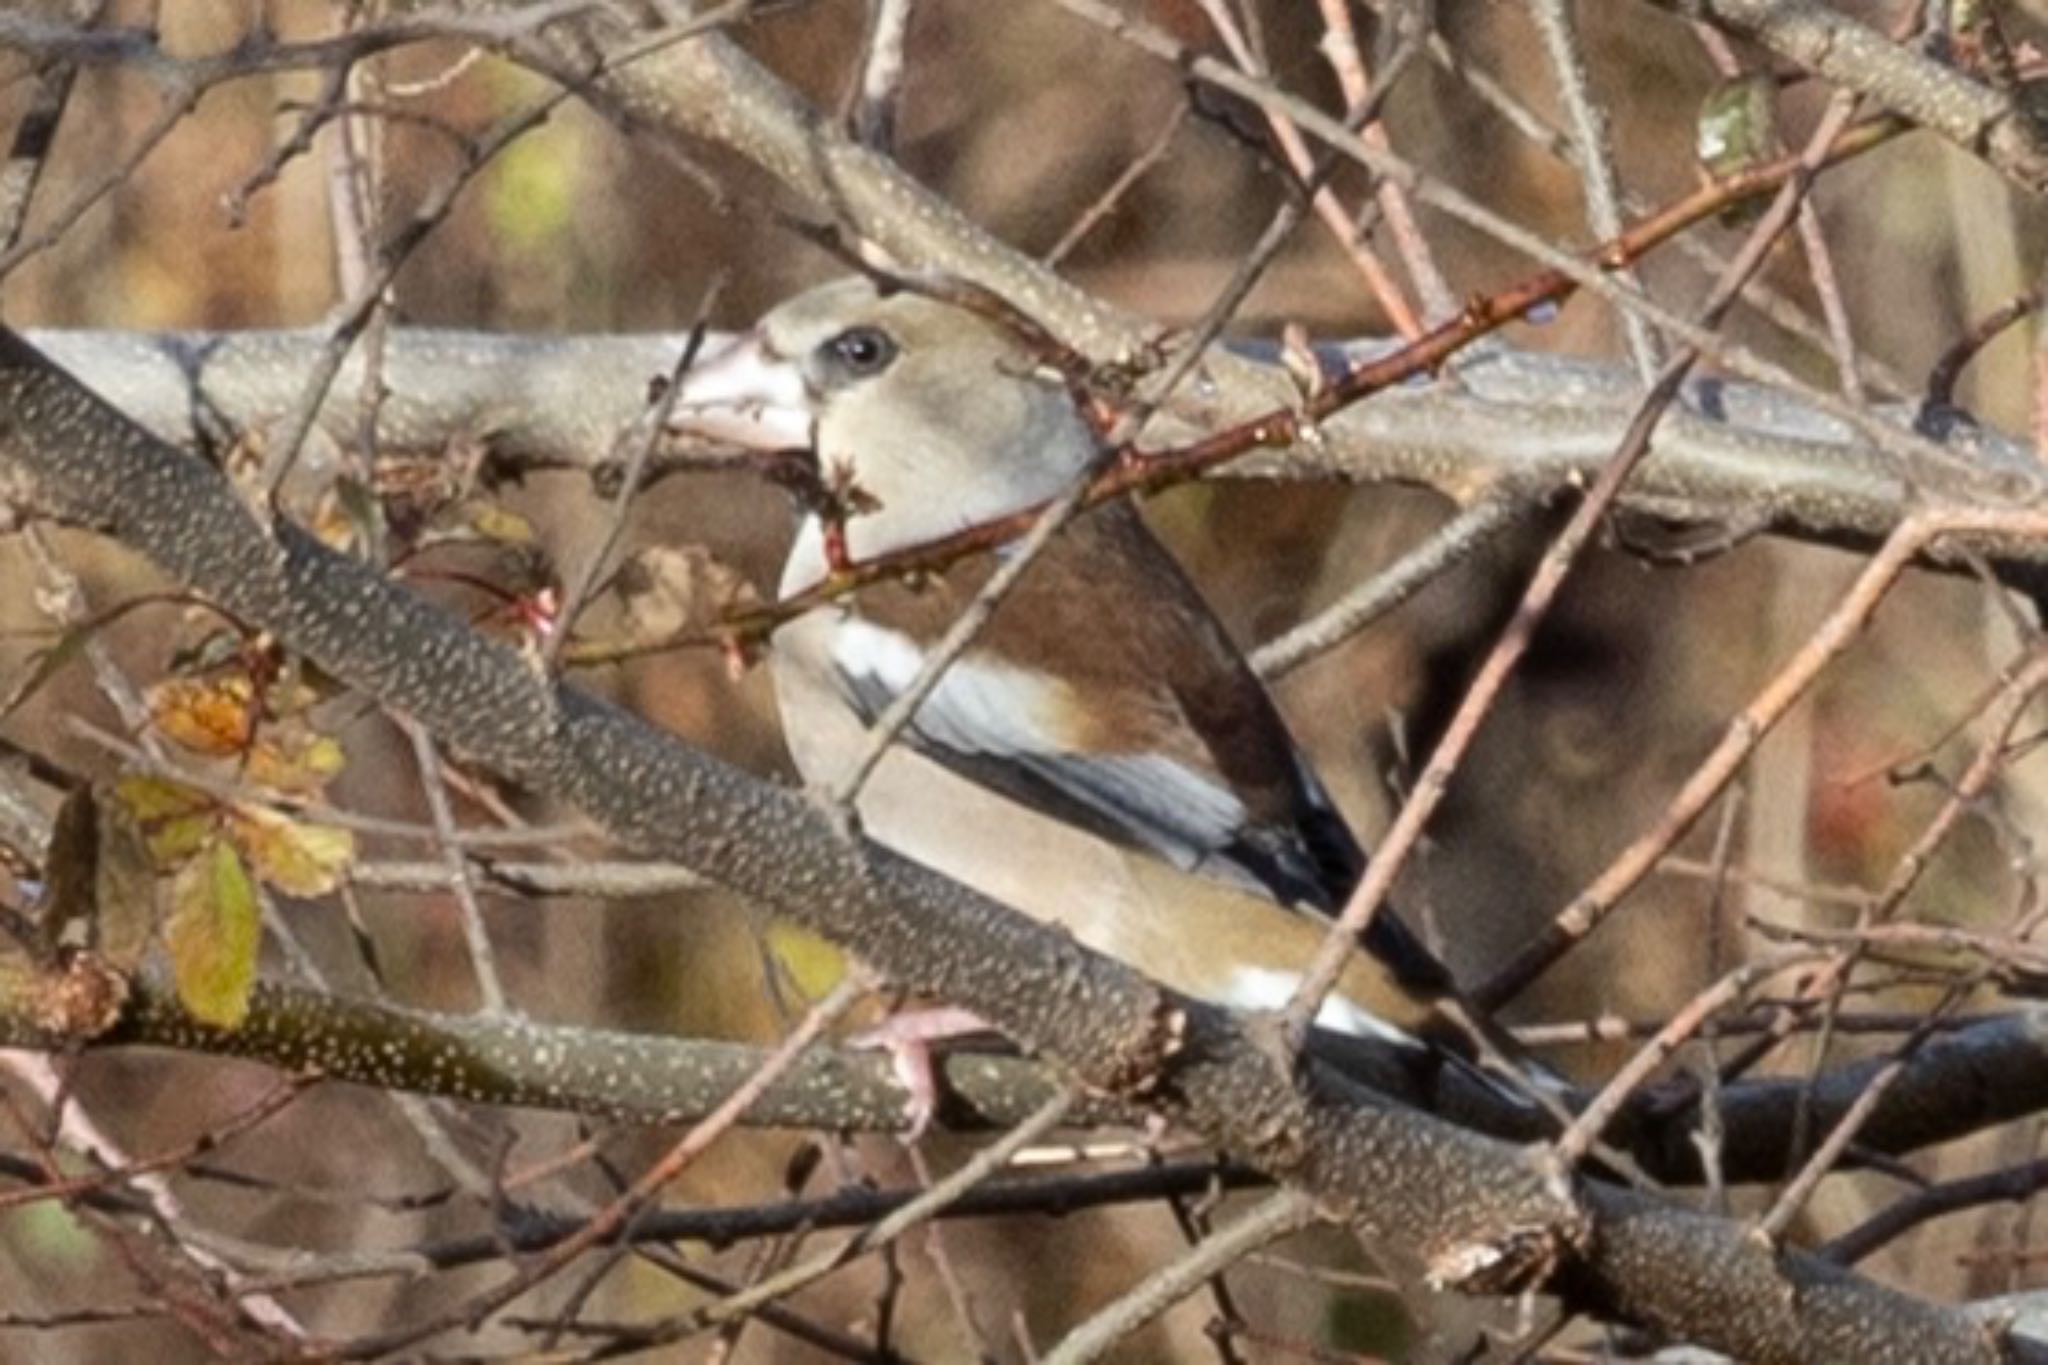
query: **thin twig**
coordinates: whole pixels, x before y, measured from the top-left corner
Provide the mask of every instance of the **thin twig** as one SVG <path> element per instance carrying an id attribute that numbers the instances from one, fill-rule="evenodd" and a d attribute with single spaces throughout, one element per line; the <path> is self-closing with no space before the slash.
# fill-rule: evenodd
<path id="1" fill-rule="evenodd" d="M 89 1147 L 78 1149 L 99 1167 L 88 1174 L 35 1184 L 16 1190 L 0 1192 L 0 1212 L 47 1200 L 72 1201 L 89 1192 L 120 1185 L 141 1185 L 144 1177 L 154 1177 L 171 1170 L 183 1172 L 200 1153 L 216 1153 L 235 1139 L 255 1129 L 293 1103 L 318 1077 L 311 1074 L 287 1075 L 239 1111 L 178 1146 L 144 1157 L 123 1157 L 117 1149 Z M 76 1106 L 68 1100 L 63 1107 L 67 1111 Z"/>
<path id="2" fill-rule="evenodd" d="M 1072 1331 L 1056 1347 L 1042 1356 L 1040 1365 L 1083 1365 L 1103 1358 L 1124 1343 L 1136 1331 L 1200 1288 L 1202 1284 L 1256 1251 L 1316 1223 L 1318 1218 L 1312 1198 L 1288 1189 L 1274 1195 L 1150 1275 Z"/>
<path id="3" fill-rule="evenodd" d="M 758 1305 L 788 1296 L 872 1251 L 889 1244 L 933 1216 L 1002 1167 L 1014 1153 L 1057 1125 L 1073 1102 L 1072 1090 L 1057 1095 L 1036 1113 L 913 1200 L 833 1248 L 735 1294 L 667 1321 L 649 1324 L 623 1342 L 637 1350 L 671 1343 L 755 1310 Z"/>
<path id="4" fill-rule="evenodd" d="M 1423 304 L 1423 316 L 1434 323 L 1455 315 L 1461 302 L 1440 267 L 1431 243 L 1421 228 L 1406 189 L 1392 180 L 1381 176 L 1374 188 L 1374 200 Z M 1374 98 L 1374 88 L 1361 53 L 1351 14 L 1351 0 L 1317 0 L 1325 30 L 1317 48 L 1332 67 L 1345 101 L 1348 122 Z M 1397 52 L 1417 43 L 1426 46 L 1435 35 L 1429 30 L 1433 18 L 1427 8 L 1400 6 L 1382 14 L 1383 25 L 1391 27 Z M 1384 122 L 1376 119 L 1362 127 L 1361 136 L 1371 144 L 1390 150 L 1391 142 Z M 1380 87 L 1385 88 L 1392 70 L 1381 71 Z"/>
<path id="5" fill-rule="evenodd" d="M 1648 452 L 1652 434 L 1700 354 L 1689 345 L 1666 362 L 1617 449 L 1540 562 L 1510 622 L 1483 663 L 1378 852 L 1336 920 L 1285 1012 L 1286 1034 L 1297 1048 L 1352 950 L 1353 936 L 1363 933 L 1383 903 L 1459 765 L 1578 558 L 1618 496 L 1624 481 Z M 1703 325 L 1714 325 L 1737 296 L 1743 280 L 1761 265 L 1772 243 L 1787 227 L 1811 180 L 1811 167 L 1824 158 L 1840 128 L 1824 120 L 1805 152 L 1809 173 L 1788 180 L 1700 311 Z M 1483 1006 L 1498 1003 L 1481 996 Z"/>
<path id="6" fill-rule="evenodd" d="M 509 1004 L 469 863 L 452 839 L 459 828 L 451 806 L 439 756 L 433 737 L 424 727 L 401 717 L 399 722 L 412 747 L 422 792 L 440 845 L 441 858 L 450 876 L 446 889 L 453 895 L 483 1011 L 491 1015 L 502 1014 Z"/>
<path id="7" fill-rule="evenodd" d="M 19 236 L 5 251 L 0 251 L 0 280 L 4 280 L 22 262 L 62 241 L 81 218 L 115 189 L 131 184 L 139 167 L 196 107 L 204 93 L 204 85 L 189 81 L 170 81 L 164 87 L 161 107 L 130 149 L 99 176 L 82 187 L 34 233 Z"/>
<path id="8" fill-rule="evenodd" d="M 1426 43 L 1429 59 L 1463 86 L 1519 136 L 1574 170 L 1580 166 L 1577 146 L 1492 75 L 1479 68 L 1436 33 Z M 1753 277 L 1745 287 L 1743 302 L 1786 333 L 1824 354 L 1834 348 L 1828 329 L 1811 318 L 1804 306 L 1762 277 Z M 1911 387 L 1900 373 L 1881 360 L 1866 354 L 1857 356 L 1865 386 L 1891 397 L 1904 395 Z M 1715 243 L 1688 235 L 1677 240 L 1677 251 L 1710 276 L 1718 276 L 1726 266 L 1726 256 Z M 1645 216 L 1653 207 L 1641 196 L 1627 195 L 1623 205 L 1632 216 Z"/>
<path id="9" fill-rule="evenodd" d="M 576 1232 L 521 1266 L 516 1273 L 448 1310 L 385 1333 L 354 1338 L 338 1356 L 343 1359 L 378 1359 L 459 1325 L 478 1323 L 561 1271 L 585 1251 L 608 1242 L 630 1226 L 652 1198 L 678 1177 L 764 1093 L 818 1038 L 868 991 L 866 974 L 853 971 L 816 1004 L 742 1085 L 685 1133 L 620 1196 L 586 1219 Z"/>
<path id="10" fill-rule="evenodd" d="M 1965 532 L 1995 514 L 1950 511 L 1917 513 L 1903 521 L 1873 557 L 1829 616 L 1799 650 L 1728 725 L 1722 737 L 1660 813 L 1654 825 L 1627 848 L 1511 960 L 1472 993 L 1490 1009 L 1512 999 L 1597 926 L 1628 891 L 1652 871 L 1738 771 L 1763 738 L 1815 682 L 1823 670 L 1851 646 L 1899 576 L 1927 546 L 1944 534 Z"/>
<path id="11" fill-rule="evenodd" d="M 1572 0 L 1538 0 L 1530 7 L 1572 134 L 1588 222 L 1597 237 L 1604 239 L 1619 235 L 1623 226 L 1621 185 L 1613 161 L 1609 124 L 1604 107 L 1594 98 Z M 1654 381 L 1662 361 L 1657 340 L 1642 316 L 1622 309 L 1620 316 L 1629 353 L 1645 386 Z M 1633 268 L 1619 272 L 1619 277 L 1640 291 L 1643 284 Z"/>
<path id="12" fill-rule="evenodd" d="M 270 1293 L 248 1282 L 236 1267 L 182 1235 L 189 1218 L 180 1198 L 162 1174 L 142 1170 L 129 1181 L 138 1199 L 138 1212 L 168 1232 L 179 1253 L 211 1275 L 218 1276 L 228 1293 L 239 1295 L 238 1307 L 254 1322 L 268 1330 L 298 1340 L 308 1334 L 296 1316 Z M 95 1160 L 117 1166 L 130 1165 L 121 1144 L 115 1141 L 84 1107 L 67 1094 L 65 1083 L 50 1058 L 11 1049 L 0 1051 L 0 1065 L 50 1105 L 56 1140 L 71 1150 L 91 1154 Z"/>
<path id="13" fill-rule="evenodd" d="M 1248 658 L 1255 672 L 1269 681 L 1283 677 L 1357 634 L 1492 543 L 1506 529 L 1530 517 L 1530 509 L 1517 498 L 1487 497 L 1473 503 L 1379 572 L 1354 587 L 1328 607 L 1252 651 Z"/>
<path id="14" fill-rule="evenodd" d="M 1262 111 L 1290 167 L 1303 182 L 1317 182 L 1309 192 L 1313 211 L 1363 280 L 1394 330 L 1407 339 L 1419 335 L 1423 326 L 1385 265 L 1362 239 L 1352 219 L 1316 168 L 1316 160 L 1302 131 L 1285 110 L 1269 106 Z M 1237 66 L 1248 76 L 1263 79 L 1270 73 L 1223 0 L 1197 0 Z M 1419 44 L 1409 43 L 1406 50 L 1410 55 L 1419 51 Z"/>
<path id="15" fill-rule="evenodd" d="M 1754 1224 L 1756 1235 L 1775 1243 L 1811 1196 L 1822 1178 L 1835 1169 L 1852 1140 L 1874 1113 L 1887 1090 L 1903 1075 L 1907 1062 L 1934 1033 L 1931 1023 L 1956 1009 L 1969 994 L 1970 985 L 1958 985 L 1927 1014 L 1928 1022 L 1903 1041 L 1888 1063 L 1871 1077 L 1869 1084 L 1839 1119 L 1772 1206 Z"/>
<path id="16" fill-rule="evenodd" d="M 884 152 L 893 149 L 898 112 L 906 70 L 905 49 L 914 0 L 872 0 L 868 39 L 860 71 L 851 125 L 856 141 Z"/>
<path id="17" fill-rule="evenodd" d="M 1737 1001 L 1770 977 L 1814 959 L 1819 954 L 1813 950 L 1791 950 L 1753 960 L 1735 967 L 1679 1010 L 1621 1067 L 1551 1146 L 1552 1155 L 1567 1169 L 1581 1161 L 1631 1097 L 1678 1048 L 1698 1034 L 1716 1013 Z"/>
<path id="18" fill-rule="evenodd" d="M 710 315 L 728 279 L 722 270 L 715 274 L 700 298 L 682 350 L 653 397 L 650 407 L 629 433 L 619 488 L 606 512 L 605 531 L 600 543 L 592 549 L 563 595 L 556 628 L 547 634 L 541 647 L 542 659 L 552 672 L 558 665 L 562 650 L 573 635 L 578 618 L 592 596 L 624 534 L 632 502 L 641 490 L 646 465 L 667 427 L 684 380 L 700 356 L 707 335 Z"/>
<path id="19" fill-rule="evenodd" d="M 35 75 L 35 87 L 28 106 L 17 122 L 4 163 L 0 165 L 0 251 L 11 250 L 19 240 L 77 76 L 77 65 L 60 59 L 49 62 Z M 73 18 L 83 27 L 96 26 L 107 7 L 107 0 L 73 0 Z"/>
<path id="20" fill-rule="evenodd" d="M 1685 344 L 1737 375 L 1787 391 L 1868 437 L 1874 446 L 1904 459 L 1954 467 L 1954 454 L 1901 428 L 1868 409 L 1808 383 L 1784 368 L 1651 300 L 1611 278 L 1610 271 L 1635 257 L 1603 250 L 1595 267 L 1505 217 L 1480 199 L 1448 186 L 1407 160 L 1372 145 L 1313 106 L 1212 57 L 1195 52 L 1164 31 L 1103 0 L 1053 0 L 1060 8 L 1100 27 L 1142 51 L 1179 66 L 1187 74 L 1267 110 L 1281 111 L 1304 131 L 1345 156 L 1407 188 L 1418 199 L 1569 279 L 1573 286 L 1640 314 L 1669 338 Z M 1867 136 L 1886 141 L 1905 126 L 1888 120 L 1858 126 Z M 1859 154 L 1861 138 L 1843 139 L 1834 158 Z M 1717 198 L 1728 186 L 1710 192 Z"/>
<path id="21" fill-rule="evenodd" d="M 1047 268 L 1057 268 L 1094 229 L 1112 213 L 1143 177 L 1165 158 L 1174 140 L 1192 113 L 1192 105 L 1185 101 L 1177 101 L 1166 119 L 1113 181 L 1087 206 L 1042 258 Z"/>
<path id="22" fill-rule="evenodd" d="M 466 148 L 462 165 L 426 196 L 410 218 L 378 246 L 374 267 L 335 310 L 325 345 L 306 376 L 298 400 L 282 426 L 280 436 L 266 453 L 256 489 L 265 503 L 273 503 L 314 426 L 329 393 L 357 340 L 372 320 L 384 294 L 406 261 L 453 209 L 461 193 L 500 154 L 521 137 L 542 125 L 571 94 L 559 90 L 505 117 Z"/>
<path id="23" fill-rule="evenodd" d="M 2040 291 L 2030 291 L 2017 296 L 1973 322 L 1942 354 L 1929 370 L 1923 391 L 1920 422 L 1924 425 L 1932 414 L 1955 409 L 1955 387 L 1964 370 L 1980 351 L 2007 329 L 2032 314 L 2041 306 Z"/>
<path id="24" fill-rule="evenodd" d="M 1957 1212 L 2001 1202 L 2023 1203 L 2048 1187 L 2048 1158 L 2028 1161 L 1996 1171 L 1945 1181 L 1909 1193 L 1859 1224 L 1815 1249 L 1815 1254 L 1843 1265 L 1854 1265 L 1925 1222 Z"/>

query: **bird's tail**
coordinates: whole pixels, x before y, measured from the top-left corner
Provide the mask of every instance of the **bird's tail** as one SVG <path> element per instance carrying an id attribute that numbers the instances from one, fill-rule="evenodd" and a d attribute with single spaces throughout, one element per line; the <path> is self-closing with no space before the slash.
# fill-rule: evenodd
<path id="1" fill-rule="evenodd" d="M 1480 1085 L 1517 1106 L 1559 1112 L 1574 1090 L 1569 1078 L 1532 1054 L 1496 1022 L 1457 995 L 1445 995 L 1438 1003 L 1439 1014 L 1458 1036 L 1455 1041 L 1439 1037 L 1438 1042 L 1450 1043 L 1448 1050 Z"/>

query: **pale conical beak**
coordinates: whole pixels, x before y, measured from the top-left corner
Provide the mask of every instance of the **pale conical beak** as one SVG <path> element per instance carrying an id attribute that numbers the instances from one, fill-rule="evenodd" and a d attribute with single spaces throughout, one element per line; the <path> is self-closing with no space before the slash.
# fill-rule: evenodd
<path id="1" fill-rule="evenodd" d="M 671 431 L 763 452 L 777 452 L 811 447 L 813 436 L 813 412 L 798 364 L 773 354 L 756 332 L 739 335 L 729 346 L 696 364 L 685 374 L 667 423 Z"/>

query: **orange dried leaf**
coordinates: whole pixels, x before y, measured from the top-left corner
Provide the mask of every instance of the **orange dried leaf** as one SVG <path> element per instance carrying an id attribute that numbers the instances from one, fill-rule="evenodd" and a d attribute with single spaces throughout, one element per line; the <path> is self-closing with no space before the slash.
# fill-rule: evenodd
<path id="1" fill-rule="evenodd" d="M 253 688 L 246 676 L 230 675 L 215 679 L 170 679 L 149 689 L 148 701 L 153 721 L 161 733 L 184 748 L 203 755 L 218 757 L 239 753 L 249 745 L 257 719 L 253 702 Z"/>

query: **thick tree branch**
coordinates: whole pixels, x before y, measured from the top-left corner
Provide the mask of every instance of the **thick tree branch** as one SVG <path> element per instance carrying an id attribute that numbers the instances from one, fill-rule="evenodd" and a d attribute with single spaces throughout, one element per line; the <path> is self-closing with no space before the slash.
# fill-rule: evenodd
<path id="1" fill-rule="evenodd" d="M 1811 542 L 1860 548 L 1883 539 L 1920 495 L 1971 501 L 2048 500 L 2048 472 L 2020 445 L 1995 432 L 1959 429 L 1951 441 L 1974 472 L 1916 470 L 1912 476 L 1824 414 L 1760 386 L 1705 379 L 1692 382 L 1656 431 L 1650 457 L 1619 498 L 1630 511 L 1686 522 L 1759 525 Z M 1316 444 L 1241 460 L 1221 471 L 1230 477 L 1339 479 L 1424 485 L 1465 506 L 1492 496 L 1530 507 L 1584 484 L 1623 434 L 1640 392 L 1624 367 L 1504 351 L 1464 364 L 1454 380 L 1381 393 L 1329 420 Z M 601 467 L 622 431 L 644 411 L 648 382 L 669 368 L 684 336 L 546 338 L 394 329 L 388 343 L 378 434 L 382 451 L 433 456 L 480 441 L 505 471 Z M 305 368 L 323 344 L 318 332 L 211 333 L 33 332 L 31 340 L 164 440 L 190 446 L 202 430 L 269 431 L 289 413 Z M 2048 545 L 2026 542 L 1997 547 L 1996 564 L 2011 583 L 2030 588 L 2048 578 Z M 331 445 L 358 438 L 355 404 L 336 396 L 320 414 L 318 430 Z M 1157 440 L 1182 440 L 1208 431 L 1184 417 L 1158 424 Z M 1284 384 L 1280 370 L 1239 356 L 1233 370 Z M 346 369 L 334 392 L 351 394 L 357 387 Z"/>
<path id="2" fill-rule="evenodd" d="M 230 1031 L 195 1020 L 162 983 L 144 975 L 112 1026 L 89 1040 L 50 1031 L 20 1011 L 0 1009 L 0 1046 L 39 1048 L 153 1047 L 252 1060 L 290 1071 L 315 1070 L 332 1079 L 477 1103 L 533 1107 L 640 1123 L 685 1123 L 700 1119 L 760 1068 L 770 1049 L 732 1042 L 629 1033 L 523 1019 L 437 1013 L 274 982 L 259 984 L 245 1025 Z M 1912 1055 L 1859 1135 L 1858 1153 L 1902 1156 L 2048 1110 L 2048 1020 L 2028 1012 L 1975 1020 Z M 1812 1144 L 1860 1099 L 1885 1058 L 1830 1069 L 1809 1085 L 1804 1078 L 1751 1079 L 1726 1086 L 1720 1094 L 1721 1175 L 1732 1183 L 1777 1180 L 1811 1154 Z M 905 1100 L 886 1057 L 868 1048 L 818 1048 L 808 1054 L 745 1115 L 749 1127 L 898 1133 L 907 1125 Z M 1058 1079 L 1041 1062 L 966 1050 L 940 1057 L 941 1121 L 954 1128 L 1005 1128 L 1021 1122 L 1055 1095 Z M 1425 1084 L 1385 1045 L 1359 1041 L 1340 1058 L 1347 1077 L 1407 1103 L 1453 1107 L 1465 1125 L 1512 1140 L 1538 1137 L 1535 1116 L 1475 1087 L 1450 1094 Z M 1605 1138 L 1661 1182 L 1688 1185 L 1702 1180 L 1695 1108 L 1668 1089 L 1646 1093 L 1614 1121 Z M 1096 1095 L 1080 1103 L 1068 1121 L 1078 1126 L 1139 1122 L 1142 1108 Z M 1809 1108 L 1808 1143 L 1796 1151 L 1789 1146 L 1803 1090 Z"/>

